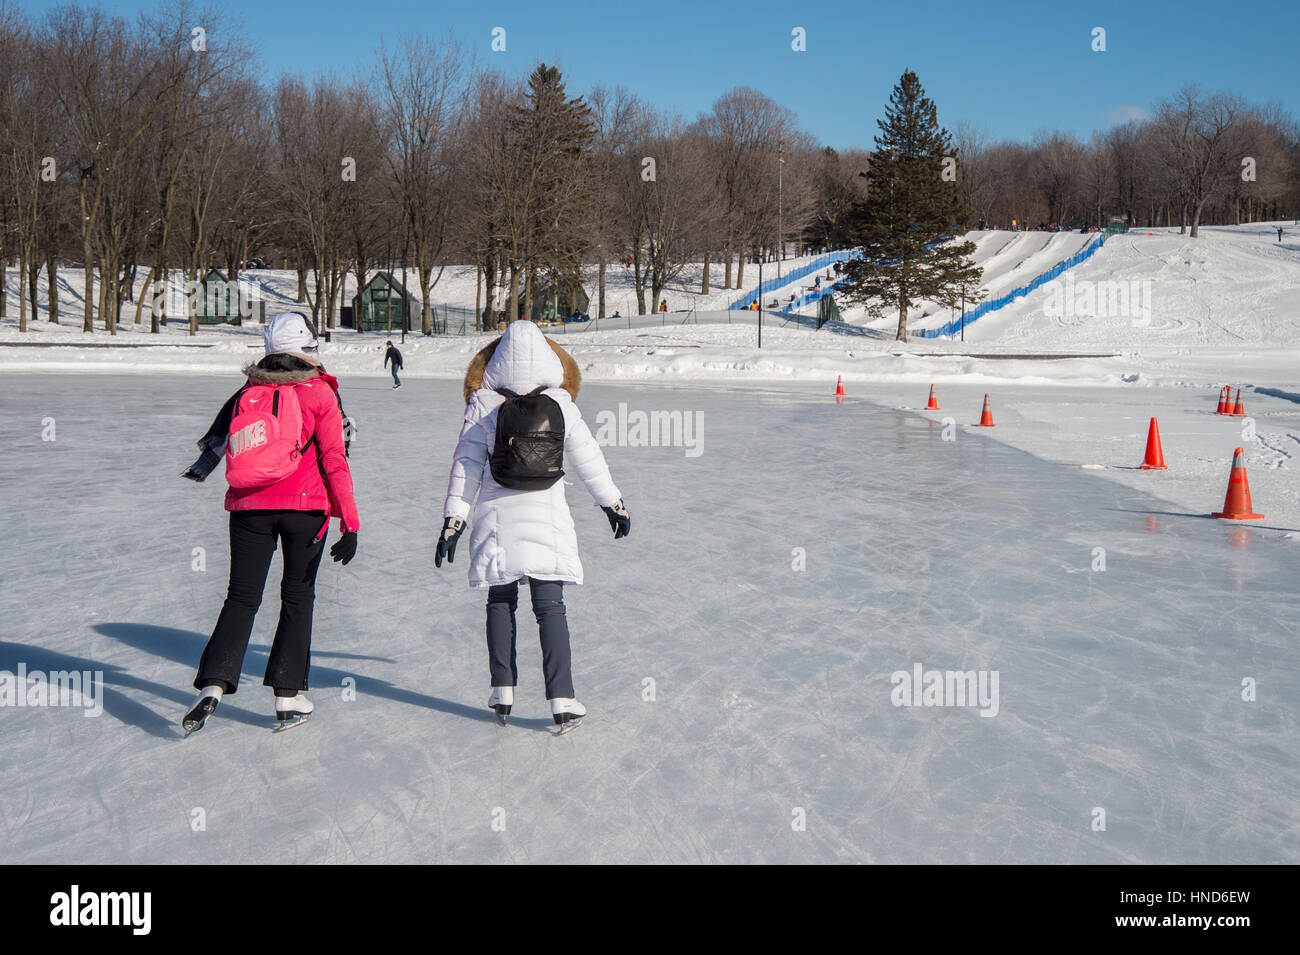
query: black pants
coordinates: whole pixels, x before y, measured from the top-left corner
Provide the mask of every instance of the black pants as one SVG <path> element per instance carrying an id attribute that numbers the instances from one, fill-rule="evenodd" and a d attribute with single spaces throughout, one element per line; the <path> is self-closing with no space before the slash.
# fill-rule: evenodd
<path id="1" fill-rule="evenodd" d="M 547 699 L 574 697 L 571 667 L 570 641 L 563 595 L 563 583 L 558 581 L 542 581 L 528 578 L 534 614 L 538 622 L 543 656 L 543 667 Z M 517 686 L 516 649 L 516 612 L 518 600 L 518 581 L 490 587 L 487 605 L 487 640 L 492 686 Z"/>
<path id="2" fill-rule="evenodd" d="M 263 683 L 282 691 L 307 690 L 316 574 L 324 551 L 325 539 L 313 542 L 326 520 L 323 511 L 256 510 L 230 512 L 231 569 L 227 598 L 201 660 L 194 684 L 197 688 L 219 684 L 230 695 L 237 691 L 243 660 L 263 594 L 266 578 L 278 541 L 282 549 L 283 570 L 280 613 Z"/>

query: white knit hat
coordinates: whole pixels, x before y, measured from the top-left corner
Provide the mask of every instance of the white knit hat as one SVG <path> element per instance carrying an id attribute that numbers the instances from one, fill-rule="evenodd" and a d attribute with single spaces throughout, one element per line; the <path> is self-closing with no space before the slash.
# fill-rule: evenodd
<path id="1" fill-rule="evenodd" d="M 267 355 L 286 352 L 312 354 L 317 351 L 318 343 L 314 327 L 303 315 L 295 312 L 284 312 L 276 315 L 269 321 L 264 330 L 265 351 Z"/>

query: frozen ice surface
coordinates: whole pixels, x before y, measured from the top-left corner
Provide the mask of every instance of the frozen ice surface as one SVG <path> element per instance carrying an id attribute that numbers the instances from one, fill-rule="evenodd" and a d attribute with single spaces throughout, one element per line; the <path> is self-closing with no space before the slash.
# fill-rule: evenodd
<path id="1" fill-rule="evenodd" d="M 632 515 L 633 536 L 618 543 L 581 486 L 570 487 L 588 584 L 568 591 L 577 691 L 591 713 L 576 734 L 552 737 L 533 622 L 521 600 L 519 689 L 511 727 L 498 728 L 488 708 L 482 593 L 469 591 L 462 563 L 436 570 L 432 560 L 449 462 L 462 408 L 458 382 L 412 379 L 398 392 L 378 380 L 344 380 L 344 402 L 360 427 L 352 458 L 362 520 L 359 557 L 347 568 L 326 562 L 319 577 L 312 683 L 316 717 L 297 733 L 274 735 L 271 692 L 259 684 L 277 608 L 274 565 L 240 689 L 197 736 L 182 741 L 178 721 L 193 700 L 192 673 L 223 599 L 228 559 L 220 472 L 201 487 L 176 477 L 194 456 L 193 442 L 238 381 L 210 377 L 25 375 L 0 382 L 0 523 L 8 539 L 0 558 L 4 608 L 0 670 L 102 669 L 106 685 L 103 716 L 88 719 L 74 709 L 0 708 L 0 862 L 1080 862 L 1213 863 L 1300 862 L 1295 592 L 1300 552 L 1273 521 L 1241 526 L 1186 512 L 1079 468 L 1044 462 L 959 424 L 948 442 L 939 423 L 851 397 L 837 407 L 825 388 L 585 385 L 579 403 L 594 429 L 600 410 L 677 410 L 703 416 L 703 454 L 690 458 L 680 446 L 605 448 Z M 999 671 L 999 709 L 893 706 L 891 673 L 923 668 Z M 41 441 L 42 419 L 55 419 L 56 441 Z M 1245 678 L 1257 680 L 1258 700 L 1242 701 Z M 1094 808 L 1105 809 L 1106 831 L 1093 831 Z M 356 701 L 343 700 L 344 679 L 356 680 Z"/>

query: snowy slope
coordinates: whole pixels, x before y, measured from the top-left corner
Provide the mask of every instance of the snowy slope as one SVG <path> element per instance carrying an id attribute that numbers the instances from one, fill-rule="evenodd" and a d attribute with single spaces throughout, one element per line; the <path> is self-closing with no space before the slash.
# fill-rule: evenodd
<path id="1" fill-rule="evenodd" d="M 981 288 L 986 299 L 996 298 L 1030 281 L 1035 277 L 1082 250 L 1098 237 L 1094 234 L 1085 234 L 1066 232 L 1015 232 L 991 230 L 968 232 L 962 239 L 976 244 L 971 260 L 983 270 Z M 909 310 L 909 328 L 916 330 L 942 326 L 953 317 L 948 308 L 931 301 L 920 301 Z M 871 319 L 862 306 L 851 306 L 841 303 L 841 312 L 846 322 L 882 332 L 894 333 L 898 319 L 897 310 L 888 311 L 881 319 Z"/>
<path id="2" fill-rule="evenodd" d="M 1232 349 L 1247 346 L 1294 346 L 1300 339 L 1300 236 L 1280 245 L 1273 232 L 1256 226 L 1237 228 L 1206 228 L 1196 240 L 1170 229 L 1113 236 L 1097 254 L 1068 273 L 1075 283 L 1148 283 L 1151 307 L 1150 324 L 1141 324 L 1144 315 L 1109 315 L 1104 308 L 1073 315 L 1049 315 L 1050 288 L 1045 287 L 986 317 L 967 329 L 967 341 L 1027 344 L 1047 348 L 1103 347 L 1137 349 L 1165 346 L 1184 348 L 1207 345 Z"/>

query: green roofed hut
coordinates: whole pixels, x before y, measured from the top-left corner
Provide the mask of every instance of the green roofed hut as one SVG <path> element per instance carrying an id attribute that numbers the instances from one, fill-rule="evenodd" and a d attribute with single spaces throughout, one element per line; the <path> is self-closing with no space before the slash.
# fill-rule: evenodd
<path id="1" fill-rule="evenodd" d="M 237 286 L 230 282 L 226 275 L 217 268 L 210 268 L 200 282 L 197 291 L 195 306 L 198 324 L 203 325 L 213 325 L 225 323 L 235 325 L 241 324 L 241 319 Z"/>
<path id="2" fill-rule="evenodd" d="M 387 271 L 380 271 L 368 280 L 353 299 L 353 325 L 358 332 L 375 331 L 393 332 L 412 331 L 412 320 L 416 307 L 415 301 L 400 280 Z"/>

